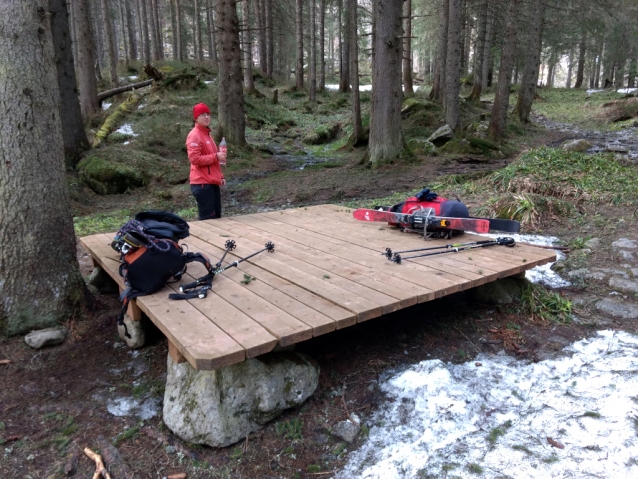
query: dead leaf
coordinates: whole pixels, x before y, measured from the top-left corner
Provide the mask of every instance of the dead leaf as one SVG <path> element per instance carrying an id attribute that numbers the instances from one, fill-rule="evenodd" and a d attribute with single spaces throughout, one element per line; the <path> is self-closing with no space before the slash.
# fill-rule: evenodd
<path id="1" fill-rule="evenodd" d="M 565 447 L 563 444 L 549 437 L 547 437 L 547 442 L 552 446 L 560 449 L 564 449 Z"/>

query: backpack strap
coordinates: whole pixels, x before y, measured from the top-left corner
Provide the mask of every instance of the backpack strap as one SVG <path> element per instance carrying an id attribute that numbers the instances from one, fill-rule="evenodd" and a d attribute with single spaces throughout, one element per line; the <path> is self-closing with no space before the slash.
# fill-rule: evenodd
<path id="1" fill-rule="evenodd" d="M 216 268 L 213 267 L 207 257 L 201 253 L 193 253 L 189 252 L 185 253 L 186 263 L 195 262 L 200 262 L 205 266 L 208 272 L 205 276 L 199 278 L 194 282 L 180 285 L 180 294 L 176 293 L 169 294 L 169 299 L 176 300 L 184 300 L 198 298 L 206 298 L 208 290 L 212 289 L 212 283 L 216 273 Z"/>

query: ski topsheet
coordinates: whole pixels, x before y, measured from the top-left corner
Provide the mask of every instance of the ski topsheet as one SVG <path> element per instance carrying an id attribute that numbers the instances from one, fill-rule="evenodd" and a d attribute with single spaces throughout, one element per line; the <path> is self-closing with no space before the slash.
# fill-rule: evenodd
<path id="1" fill-rule="evenodd" d="M 409 214 L 369 209 L 356 209 L 353 213 L 354 218 L 361 221 L 376 222 L 385 222 L 399 224 L 416 228 L 424 228 L 427 224 L 427 229 L 438 228 L 453 230 L 466 231 L 478 233 L 488 233 L 490 229 L 490 223 L 488 219 L 466 218 L 452 218 L 414 214 Z"/>

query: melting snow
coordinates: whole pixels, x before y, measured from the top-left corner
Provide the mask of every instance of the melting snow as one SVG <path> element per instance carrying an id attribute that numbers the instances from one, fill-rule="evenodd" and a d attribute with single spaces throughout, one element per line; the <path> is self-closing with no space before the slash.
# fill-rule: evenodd
<path id="1" fill-rule="evenodd" d="M 161 399 L 156 397 L 141 399 L 137 399 L 130 397 L 121 397 L 114 399 L 109 399 L 106 406 L 109 413 L 119 417 L 126 416 L 136 416 L 143 420 L 151 419 L 159 414 Z"/>
<path id="2" fill-rule="evenodd" d="M 324 86 L 326 89 L 335 91 L 339 89 L 339 85 L 337 84 L 329 84 Z M 359 91 L 371 91 L 372 89 L 372 85 L 368 84 L 370 85 L 360 85 L 359 87 Z M 419 85 L 414 85 L 412 90 L 416 91 L 419 89 Z"/>
<path id="3" fill-rule="evenodd" d="M 102 102 L 102 109 L 105 110 L 109 109 L 112 104 L 113 103 Z"/>
<path id="4" fill-rule="evenodd" d="M 117 134 L 118 133 L 124 134 L 132 136 L 138 136 L 138 134 L 135 134 L 130 124 L 125 124 L 116 130 Z"/>
<path id="5" fill-rule="evenodd" d="M 595 337 L 577 342 L 565 349 L 571 356 L 537 363 L 519 361 L 503 354 L 492 356 L 481 355 L 474 361 L 456 365 L 436 360 L 423 361 L 383 381 L 379 386 L 390 398 L 386 409 L 376 412 L 368 422 L 371 426 L 368 438 L 359 450 L 352 452 L 344 469 L 334 477 L 370 479 L 437 477 L 475 478 L 480 470 L 482 478 L 560 478 L 575 477 L 638 478 L 638 337 L 623 332 L 599 331 Z"/>

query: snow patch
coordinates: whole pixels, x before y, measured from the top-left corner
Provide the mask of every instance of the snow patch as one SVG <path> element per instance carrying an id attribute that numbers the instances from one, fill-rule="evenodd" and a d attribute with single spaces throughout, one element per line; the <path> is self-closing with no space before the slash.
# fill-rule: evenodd
<path id="1" fill-rule="evenodd" d="M 431 360 L 421 362 L 385 380 L 379 385 L 389 399 L 385 408 L 376 412 L 367 423 L 371 426 L 368 439 L 358 450 L 350 453 L 348 462 L 335 478 L 384 479 L 430 477 L 478 477 L 475 471 L 482 470 L 481 478 L 514 477 L 537 478 L 591 477 L 638 478 L 637 396 L 638 384 L 638 337 L 624 332 L 600 331 L 595 337 L 577 342 L 565 349 L 569 357 L 535 363 L 520 361 L 503 354 L 493 356 L 481 355 L 473 361 L 458 365 Z"/>
<path id="2" fill-rule="evenodd" d="M 113 103 L 103 102 L 102 103 L 102 109 L 104 110 L 108 110 L 112 104 Z"/>
<path id="3" fill-rule="evenodd" d="M 143 420 L 147 420 L 159 415 L 160 405 L 161 400 L 158 398 L 154 398 L 138 399 L 130 397 L 121 397 L 114 399 L 109 399 L 107 402 L 107 408 L 108 412 L 115 416 L 121 417 L 134 416 L 138 417 Z"/>
<path id="4" fill-rule="evenodd" d="M 116 130 L 116 133 L 126 134 L 127 135 L 134 136 L 139 136 L 138 134 L 134 133 L 131 125 L 127 123 L 127 124 L 122 125 L 121 127 Z"/>

